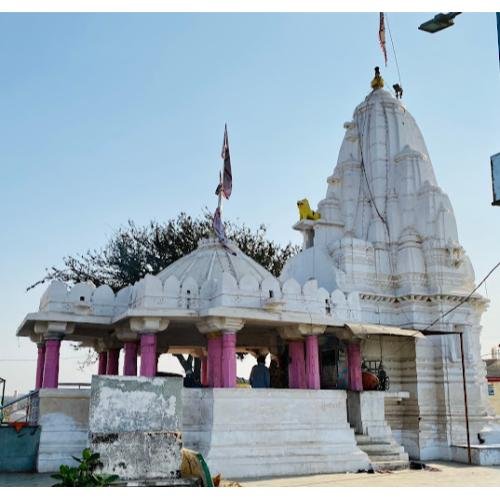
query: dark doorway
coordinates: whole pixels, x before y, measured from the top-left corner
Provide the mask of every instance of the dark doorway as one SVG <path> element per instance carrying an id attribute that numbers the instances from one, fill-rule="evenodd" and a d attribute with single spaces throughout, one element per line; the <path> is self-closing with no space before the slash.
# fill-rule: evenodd
<path id="1" fill-rule="evenodd" d="M 320 379 L 321 389 L 347 389 L 348 384 L 347 361 L 347 356 L 346 347 L 344 343 L 332 335 L 326 335 L 319 338 L 320 366 Z"/>

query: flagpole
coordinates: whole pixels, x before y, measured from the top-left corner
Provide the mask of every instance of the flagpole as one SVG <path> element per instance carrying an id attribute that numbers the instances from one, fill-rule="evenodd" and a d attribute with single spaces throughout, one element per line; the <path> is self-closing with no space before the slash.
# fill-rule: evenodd
<path id="1" fill-rule="evenodd" d="M 220 187 L 218 195 L 218 208 L 220 212 L 220 213 L 222 217 L 222 177 L 223 175 L 222 168 L 219 172 L 219 178 L 220 182 L 219 183 Z"/>
<path id="2" fill-rule="evenodd" d="M 220 243 L 227 249 L 225 244 L 226 240 L 224 225 L 222 221 L 222 213 L 223 197 L 229 198 L 232 188 L 232 177 L 227 134 L 227 123 L 224 130 L 224 135 L 223 146 L 221 155 L 224 161 L 221 169 L 219 172 L 219 183 L 216 192 L 218 199 L 218 205 L 214 215 L 212 226 L 215 233 L 218 238 Z"/>

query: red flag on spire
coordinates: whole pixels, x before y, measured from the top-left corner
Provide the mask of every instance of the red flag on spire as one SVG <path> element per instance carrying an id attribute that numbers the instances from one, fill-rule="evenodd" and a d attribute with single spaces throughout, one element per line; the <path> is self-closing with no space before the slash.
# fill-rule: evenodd
<path id="1" fill-rule="evenodd" d="M 379 41 L 384 57 L 385 62 L 385 66 L 387 66 L 387 56 L 386 45 L 385 30 L 385 26 L 384 13 L 380 11 L 379 32 Z"/>

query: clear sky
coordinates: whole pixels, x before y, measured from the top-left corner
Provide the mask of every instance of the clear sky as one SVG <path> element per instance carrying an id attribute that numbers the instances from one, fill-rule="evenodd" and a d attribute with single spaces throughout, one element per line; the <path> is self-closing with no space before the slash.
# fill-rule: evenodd
<path id="1" fill-rule="evenodd" d="M 36 350 L 29 340 L 15 338 L 15 331 L 26 313 L 36 311 L 43 287 L 27 293 L 24 288 L 44 275 L 44 268 L 61 264 L 63 256 L 102 246 L 113 230 L 131 218 L 138 223 L 171 218 L 183 210 L 195 216 L 206 206 L 215 207 L 214 187 L 221 161 L 219 157 L 224 123 L 228 122 L 234 181 L 232 198 L 225 206 L 225 215 L 254 227 L 266 223 L 270 237 L 282 243 L 301 240 L 290 227 L 297 219 L 296 200 L 307 196 L 313 206 L 326 195 L 326 177 L 333 172 L 344 130 L 342 126 L 368 92 L 374 65 L 384 66 L 377 38 L 379 14 L 333 14 L 74 14 L 0 15 L 0 141 L 2 232 L 0 251 L 0 376 L 7 379 L 7 393 L 33 388 Z M 492 207 L 489 156 L 500 151 L 499 125 L 500 91 L 495 14 L 462 14 L 453 28 L 431 36 L 416 29 L 418 25 L 436 13 L 388 15 L 400 68 L 405 103 L 423 131 L 440 186 L 448 193 L 455 210 L 461 242 L 471 257 L 479 281 L 500 258 L 500 208 Z M 482 353 L 500 342 L 500 270 L 480 291 L 491 299 L 490 308 L 483 318 Z M 67 346 L 62 349 L 61 381 L 87 381 L 92 370 L 82 373 L 75 368 L 79 354 Z M 381 69 L 388 85 L 399 81 L 388 36 L 389 65 Z"/>

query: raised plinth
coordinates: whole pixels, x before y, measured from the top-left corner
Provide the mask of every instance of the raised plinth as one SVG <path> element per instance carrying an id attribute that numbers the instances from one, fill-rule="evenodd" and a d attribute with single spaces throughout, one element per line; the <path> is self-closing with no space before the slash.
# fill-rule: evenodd
<path id="1" fill-rule="evenodd" d="M 500 465 L 500 444 L 485 444 L 479 445 L 471 445 L 471 460 L 472 464 L 477 465 L 489 466 L 494 465 Z M 466 445 L 451 445 L 452 460 L 455 462 L 468 463 L 468 450 Z"/>
<path id="2" fill-rule="evenodd" d="M 184 391 L 183 426 L 183 440 L 186 447 L 200 451 L 209 465 L 212 475 L 222 473 L 223 477 L 234 479 L 341 472 L 366 470 L 370 467 L 367 455 L 357 448 L 353 431 L 347 422 L 346 391 L 271 389 L 191 389 Z"/>
<path id="3" fill-rule="evenodd" d="M 41 389 L 39 393 L 39 410 L 38 423 L 41 427 L 40 443 L 38 452 L 37 467 L 37 472 L 53 472 L 58 470 L 60 465 L 67 465 L 74 466 L 78 464 L 72 457 L 81 455 L 82 450 L 88 445 L 87 435 L 90 391 L 85 389 Z"/>

